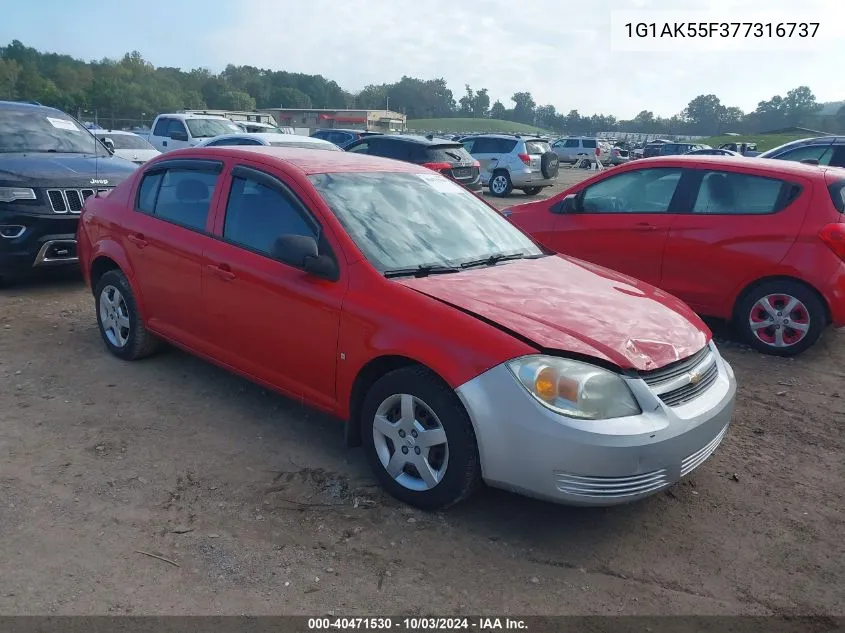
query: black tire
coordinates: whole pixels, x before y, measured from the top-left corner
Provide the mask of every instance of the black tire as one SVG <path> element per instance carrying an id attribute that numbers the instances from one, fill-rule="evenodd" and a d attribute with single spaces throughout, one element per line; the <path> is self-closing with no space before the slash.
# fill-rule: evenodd
<path id="1" fill-rule="evenodd" d="M 110 352 L 121 359 L 131 361 L 140 359 L 150 355 L 156 351 L 161 342 L 147 330 L 140 316 L 131 286 L 122 271 L 114 269 L 103 274 L 96 285 L 95 294 L 95 305 L 98 328 L 102 338 Z M 110 287 L 117 289 L 122 298 L 129 324 L 125 345 L 117 345 L 110 340 L 104 327 L 102 318 L 101 305 L 104 290 Z"/>
<path id="2" fill-rule="evenodd" d="M 409 505 L 426 510 L 434 510 L 449 507 L 469 497 L 481 485 L 481 470 L 476 439 L 471 421 L 462 403 L 453 390 L 436 375 L 425 367 L 416 365 L 401 368 L 388 373 L 375 382 L 366 395 L 361 411 L 361 430 L 364 450 L 368 461 L 376 477 L 384 488 L 397 499 Z M 378 407 L 389 398 L 398 394 L 409 394 L 424 402 L 438 418 L 447 438 L 448 450 L 448 459 L 442 479 L 428 490 L 413 490 L 397 482 L 387 471 L 379 457 L 375 444 L 373 428 Z M 392 455 L 400 448 L 394 445 Z"/>
<path id="3" fill-rule="evenodd" d="M 542 189 L 542 187 L 528 187 L 521 190 L 528 196 L 533 196 L 539 194 Z"/>
<path id="4" fill-rule="evenodd" d="M 800 282 L 789 280 L 772 280 L 758 285 L 745 294 L 738 303 L 735 311 L 734 320 L 735 327 L 749 345 L 762 353 L 778 356 L 794 356 L 804 352 L 817 342 L 827 324 L 828 316 L 824 303 L 813 289 Z M 801 333 L 790 328 L 788 323 L 802 323 L 808 320 L 808 327 L 802 338 L 790 344 L 789 339 Z M 787 316 L 776 308 L 785 306 L 792 297 L 800 303 Z M 755 330 L 751 323 L 752 319 L 762 322 L 772 319 L 772 326 Z M 776 314 L 771 315 L 758 305 L 765 297 L 774 297 L 767 302 Z M 782 329 L 780 336 L 786 345 L 776 346 L 777 329 Z M 776 328 L 775 319 L 790 319 L 780 328 Z M 762 340 L 771 338 L 772 342 Z"/>
<path id="5" fill-rule="evenodd" d="M 557 177 L 559 172 L 559 158 L 554 152 L 548 151 L 543 154 L 541 158 L 541 171 L 545 179 L 553 179 Z"/>
<path id="6" fill-rule="evenodd" d="M 512 191 L 513 187 L 509 174 L 506 170 L 495 170 L 491 176 L 488 186 L 491 194 L 497 197 L 507 198 Z M 494 182 L 498 178 L 504 179 L 505 186 L 497 192 L 493 190 Z"/>

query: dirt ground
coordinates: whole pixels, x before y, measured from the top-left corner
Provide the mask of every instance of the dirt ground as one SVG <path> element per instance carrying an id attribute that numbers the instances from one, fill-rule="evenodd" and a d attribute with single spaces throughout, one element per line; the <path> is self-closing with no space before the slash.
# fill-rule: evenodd
<path id="1" fill-rule="evenodd" d="M 97 332 L 91 294 L 74 278 L 27 283 L 0 294 L 0 614 L 492 614 L 845 614 L 845 471 L 842 440 L 845 413 L 845 332 L 829 332 L 812 351 L 794 361 L 764 357 L 727 340 L 720 345 L 737 372 L 739 391 L 735 422 L 717 453 L 684 482 L 644 502 L 608 509 L 566 508 L 489 490 L 445 513 L 427 514 L 401 506 L 379 491 L 359 449 L 346 449 L 340 424 L 174 349 L 138 363 L 124 363 L 107 354 Z M 564 181 L 584 176 L 562 171 Z M 500 207 L 524 198 L 518 193 Z"/>

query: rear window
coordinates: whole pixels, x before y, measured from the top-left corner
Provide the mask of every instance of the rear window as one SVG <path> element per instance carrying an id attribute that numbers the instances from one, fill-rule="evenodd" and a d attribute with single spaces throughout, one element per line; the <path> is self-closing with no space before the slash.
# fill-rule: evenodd
<path id="1" fill-rule="evenodd" d="M 428 161 L 433 162 L 472 162 L 473 159 L 463 146 L 459 144 L 453 145 L 445 145 L 431 146 L 427 149 L 426 153 Z"/>
<path id="2" fill-rule="evenodd" d="M 845 180 L 841 180 L 829 185 L 828 189 L 832 202 L 837 210 L 841 213 L 845 213 Z"/>
<path id="3" fill-rule="evenodd" d="M 547 152 L 551 151 L 549 143 L 545 141 L 541 141 L 526 141 L 526 152 L 530 155 L 541 155 Z"/>
<path id="4" fill-rule="evenodd" d="M 585 148 L 596 148 L 597 145 L 596 140 L 592 139 L 584 139 L 582 142 L 582 146 Z"/>

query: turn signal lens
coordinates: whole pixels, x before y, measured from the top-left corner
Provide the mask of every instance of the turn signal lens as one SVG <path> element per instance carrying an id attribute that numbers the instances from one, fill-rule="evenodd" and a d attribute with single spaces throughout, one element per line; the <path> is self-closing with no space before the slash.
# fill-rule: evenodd
<path id="1" fill-rule="evenodd" d="M 547 402 L 552 403 L 556 398 L 558 394 L 557 383 L 557 372 L 550 367 L 543 367 L 537 374 L 535 380 L 534 389 L 538 396 Z"/>

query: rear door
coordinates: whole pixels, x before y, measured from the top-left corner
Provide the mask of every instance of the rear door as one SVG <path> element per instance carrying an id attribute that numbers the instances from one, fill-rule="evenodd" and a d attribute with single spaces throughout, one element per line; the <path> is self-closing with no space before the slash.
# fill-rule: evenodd
<path id="1" fill-rule="evenodd" d="M 665 249 L 661 287 L 685 301 L 702 314 L 726 318 L 731 316 L 733 298 L 738 290 L 748 282 L 771 273 L 784 258 L 797 237 L 805 215 L 811 192 L 811 181 L 790 176 L 788 180 L 720 166 L 718 170 L 690 170 L 690 177 L 685 183 L 685 206 L 689 212 L 679 215 L 671 227 Z"/>
<path id="2" fill-rule="evenodd" d="M 516 144 L 516 140 L 504 139 L 500 139 L 492 137 L 478 137 L 470 141 L 469 152 L 473 158 L 479 162 L 482 174 L 487 173 L 488 178 L 491 165 L 495 166 L 501 154 L 510 152 Z"/>
<path id="3" fill-rule="evenodd" d="M 576 200 L 577 212 L 558 215 L 555 222 L 550 245 L 553 249 L 621 272 L 655 285 L 660 283 L 664 249 L 671 224 L 679 208 L 679 185 L 684 171 L 679 167 L 656 167 L 613 173 L 580 191 Z"/>

